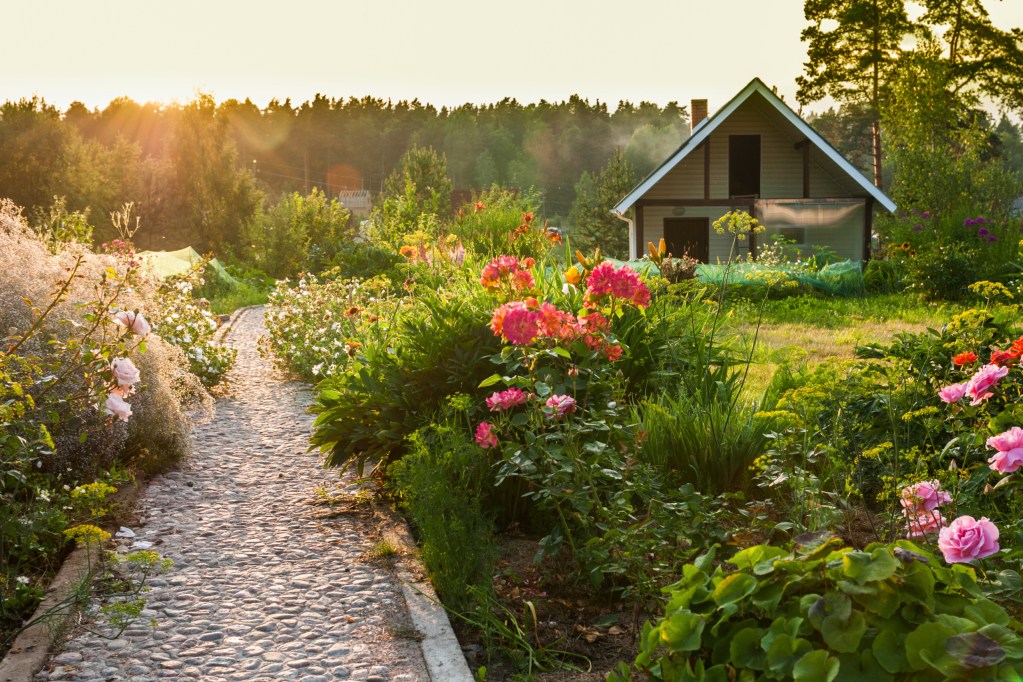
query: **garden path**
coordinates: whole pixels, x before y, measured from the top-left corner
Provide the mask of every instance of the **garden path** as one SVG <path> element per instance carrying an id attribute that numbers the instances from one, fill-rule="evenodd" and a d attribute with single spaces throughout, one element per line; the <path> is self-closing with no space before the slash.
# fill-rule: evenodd
<path id="1" fill-rule="evenodd" d="M 225 341 L 239 349 L 238 362 L 230 378 L 233 396 L 219 400 L 215 420 L 196 428 L 194 454 L 173 471 L 154 479 L 140 498 L 135 541 L 157 542 L 154 548 L 176 563 L 172 570 L 153 581 L 144 618 L 112 641 L 86 632 L 75 632 L 36 680 L 301 680 L 307 682 L 334 680 L 409 682 L 429 679 L 400 588 L 387 568 L 371 561 L 374 530 L 372 521 L 348 514 L 322 519 L 324 508 L 310 505 L 316 486 L 336 486 L 338 473 L 322 469 L 320 455 L 306 452 L 312 417 L 305 412 L 312 396 L 301 384 L 281 380 L 258 352 L 257 339 L 265 331 L 262 308 L 241 311 Z M 155 618 L 155 628 L 143 621 Z"/>

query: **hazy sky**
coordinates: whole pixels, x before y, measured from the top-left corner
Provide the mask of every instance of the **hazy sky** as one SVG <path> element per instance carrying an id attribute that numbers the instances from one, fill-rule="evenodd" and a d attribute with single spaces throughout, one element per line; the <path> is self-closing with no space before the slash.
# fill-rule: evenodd
<path id="1" fill-rule="evenodd" d="M 395 99 L 418 99 L 438 106 L 493 102 L 509 96 L 524 102 L 563 100 L 573 93 L 614 106 L 620 100 L 665 102 L 707 97 L 713 112 L 756 75 L 794 104 L 795 81 L 804 60 L 802 0 L 476 0 L 276 0 L 162 0 L 3 0 L 4 37 L 0 42 L 0 101 L 38 95 L 62 109 L 75 99 L 99 108 L 120 95 L 140 101 L 188 100 L 200 89 L 219 100 L 248 97 L 261 107 L 274 97 L 299 103 L 319 92 L 329 97 L 372 96 Z M 989 0 L 985 3 L 998 27 L 1023 26 L 1023 0 Z"/>

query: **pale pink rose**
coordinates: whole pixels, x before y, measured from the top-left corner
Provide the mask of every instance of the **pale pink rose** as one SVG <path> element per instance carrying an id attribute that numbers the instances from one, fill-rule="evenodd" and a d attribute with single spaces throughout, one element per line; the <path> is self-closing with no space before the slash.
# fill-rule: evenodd
<path id="1" fill-rule="evenodd" d="M 576 400 L 570 396 L 564 395 L 552 395 L 546 402 L 546 406 L 552 409 L 551 416 L 556 419 L 561 417 L 576 410 Z"/>
<path id="2" fill-rule="evenodd" d="M 942 389 L 938 393 L 941 400 L 946 403 L 951 404 L 957 402 L 963 398 L 966 393 L 967 385 L 964 381 L 964 383 L 953 384 Z"/>
<path id="3" fill-rule="evenodd" d="M 132 386 L 140 381 L 140 374 L 139 370 L 129 358 L 116 358 L 111 363 L 111 370 L 116 383 L 120 386 Z"/>
<path id="4" fill-rule="evenodd" d="M 1001 378 L 1007 375 L 1009 371 L 1009 367 L 1000 367 L 994 364 L 988 364 L 979 369 L 975 375 L 967 382 L 966 395 L 972 398 L 970 405 L 974 406 L 978 405 L 985 400 L 992 397 L 993 393 L 990 389 L 996 385 Z"/>
<path id="5" fill-rule="evenodd" d="M 988 460 L 991 468 L 1003 474 L 1016 472 L 1023 463 L 1023 429 L 1014 426 L 1008 430 L 987 440 L 987 446 L 999 451 Z"/>
<path id="6" fill-rule="evenodd" d="M 481 422 L 477 427 L 475 437 L 477 444 L 482 448 L 487 449 L 498 445 L 498 440 L 496 436 L 492 431 L 493 425 L 487 422 Z"/>
<path id="7" fill-rule="evenodd" d="M 125 401 L 121 396 L 116 393 L 111 393 L 108 397 L 105 403 L 105 412 L 109 415 L 114 415 L 123 421 L 127 421 L 132 414 L 132 410 L 130 404 Z"/>
<path id="8" fill-rule="evenodd" d="M 952 521 L 947 527 L 941 529 L 939 533 L 938 545 L 946 561 L 950 563 L 959 563 L 987 557 L 999 551 L 1000 547 L 998 542 L 999 532 L 996 526 L 985 517 L 977 520 L 970 516 L 961 516 Z"/>
<path id="9" fill-rule="evenodd" d="M 904 509 L 904 516 L 916 516 L 924 512 L 930 512 L 942 505 L 951 501 L 951 497 L 947 492 L 942 490 L 940 484 L 937 480 L 919 482 L 907 487 L 902 490 L 900 503 Z"/>
<path id="10" fill-rule="evenodd" d="M 147 336 L 151 331 L 151 326 L 145 319 L 142 314 L 124 310 L 122 310 L 113 314 L 114 321 L 140 336 Z"/>
<path id="11" fill-rule="evenodd" d="M 939 533 L 947 524 L 947 520 L 937 511 L 931 511 L 929 512 L 924 512 L 914 518 L 914 517 L 907 518 L 908 529 L 907 532 L 907 537 L 911 539 L 922 539 L 928 535 Z"/>

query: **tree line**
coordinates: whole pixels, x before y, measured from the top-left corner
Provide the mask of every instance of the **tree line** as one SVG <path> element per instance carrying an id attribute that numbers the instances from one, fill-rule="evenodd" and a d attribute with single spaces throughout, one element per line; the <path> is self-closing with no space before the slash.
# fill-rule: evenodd
<path id="1" fill-rule="evenodd" d="M 308 194 L 315 188 L 330 197 L 345 189 L 365 189 L 377 196 L 406 151 L 412 147 L 433 148 L 444 156 L 452 187 L 468 198 L 470 192 L 495 185 L 538 192 L 544 214 L 556 221 L 569 220 L 580 180 L 598 174 L 618 149 L 637 174 L 653 168 L 689 134 L 688 112 L 683 105 L 619 102 L 615 109 L 575 96 L 559 103 L 522 104 L 510 98 L 494 104 L 439 109 L 415 100 L 395 102 L 373 98 L 332 99 L 321 95 L 299 105 L 274 99 L 262 109 L 249 100 L 216 102 L 207 94 L 183 104 L 138 103 L 124 97 L 92 111 L 77 101 L 62 112 L 38 97 L 0 104 L 0 193 L 42 219 L 60 196 L 62 210 L 86 212 L 99 241 L 109 237 L 107 214 L 131 200 L 144 228 L 137 237 L 144 248 L 178 248 L 190 243 L 200 249 L 229 250 L 244 238 L 245 226 L 267 205 L 292 192 Z"/>

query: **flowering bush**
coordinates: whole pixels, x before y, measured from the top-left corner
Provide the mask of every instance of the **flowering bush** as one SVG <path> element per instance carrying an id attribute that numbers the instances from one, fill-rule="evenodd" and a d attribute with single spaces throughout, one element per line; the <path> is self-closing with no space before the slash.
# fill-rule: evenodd
<path id="1" fill-rule="evenodd" d="M 214 335 L 218 326 L 218 320 L 211 310 L 207 301 L 194 298 L 193 291 L 204 283 L 205 261 L 199 263 L 184 275 L 170 279 L 160 287 L 157 299 L 156 313 L 160 317 L 154 329 L 164 340 L 181 349 L 187 359 L 191 373 L 200 378 L 204 386 L 212 387 L 222 382 L 225 376 L 234 365 L 237 353 L 235 349 L 214 343 Z"/>

